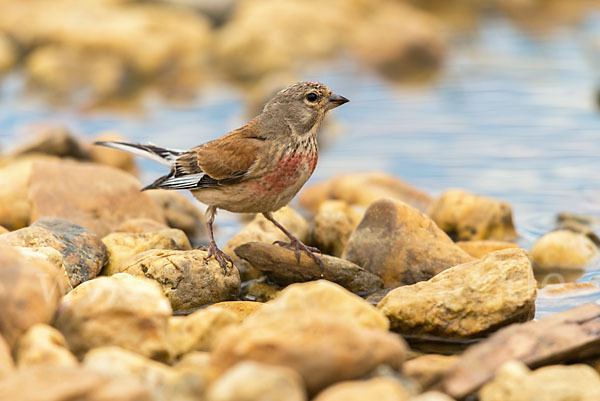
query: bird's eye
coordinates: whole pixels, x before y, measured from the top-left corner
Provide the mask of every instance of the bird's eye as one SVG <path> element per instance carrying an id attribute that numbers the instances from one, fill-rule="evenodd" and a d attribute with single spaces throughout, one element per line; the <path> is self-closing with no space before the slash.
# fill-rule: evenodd
<path id="1" fill-rule="evenodd" d="M 316 102 L 318 98 L 318 95 L 316 93 L 312 92 L 306 95 L 306 99 L 310 102 Z"/>

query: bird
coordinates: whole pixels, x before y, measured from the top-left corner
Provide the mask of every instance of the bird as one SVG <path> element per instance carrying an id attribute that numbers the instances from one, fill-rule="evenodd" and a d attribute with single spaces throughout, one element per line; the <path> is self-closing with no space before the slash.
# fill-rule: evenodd
<path id="1" fill-rule="evenodd" d="M 321 124 L 328 111 L 348 102 L 347 98 L 334 93 L 324 83 L 304 81 L 295 83 L 280 91 L 266 103 L 261 113 L 243 126 L 230 132 L 219 138 L 187 150 L 179 150 L 164 148 L 151 144 L 141 144 L 118 141 L 99 141 L 94 144 L 126 151 L 153 160 L 169 167 L 171 171 L 142 189 L 189 190 L 197 200 L 206 205 L 206 219 L 209 237 L 208 253 L 206 258 L 214 257 L 226 273 L 230 264 L 234 266 L 232 259 L 217 246 L 214 236 L 213 227 L 217 210 L 221 209 L 236 213 L 260 213 L 288 237 L 290 242 L 277 241 L 273 243 L 294 250 L 298 262 L 303 251 L 324 269 L 322 259 L 314 253 L 321 253 L 318 249 L 306 245 L 273 218 L 273 213 L 288 204 L 305 184 L 316 168 L 318 157 L 317 135 Z"/>

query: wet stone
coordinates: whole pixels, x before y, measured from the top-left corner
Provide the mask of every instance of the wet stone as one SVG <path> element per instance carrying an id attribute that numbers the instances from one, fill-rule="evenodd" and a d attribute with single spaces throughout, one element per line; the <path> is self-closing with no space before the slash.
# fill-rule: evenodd
<path id="1" fill-rule="evenodd" d="M 235 250 L 237 256 L 247 261 L 250 265 L 266 274 L 268 278 L 277 284 L 285 286 L 297 282 L 302 282 L 316 280 L 322 278 L 337 283 L 352 292 L 366 294 L 371 293 L 383 287 L 383 281 L 377 276 L 346 260 L 327 255 L 317 254 L 323 262 L 325 271 L 309 256 L 304 251 L 301 254 L 299 263 L 294 251 L 280 246 L 253 242 L 238 246 Z"/>

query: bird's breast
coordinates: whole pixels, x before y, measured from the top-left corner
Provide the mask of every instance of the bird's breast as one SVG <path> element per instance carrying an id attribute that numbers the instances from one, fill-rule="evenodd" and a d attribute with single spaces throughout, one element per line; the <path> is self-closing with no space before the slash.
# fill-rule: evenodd
<path id="1" fill-rule="evenodd" d="M 305 183 L 312 174 L 317 165 L 318 155 L 315 153 L 294 152 L 283 155 L 276 165 L 274 171 L 265 175 L 264 183 L 270 190 L 284 190 L 290 187 L 301 186 Z"/>

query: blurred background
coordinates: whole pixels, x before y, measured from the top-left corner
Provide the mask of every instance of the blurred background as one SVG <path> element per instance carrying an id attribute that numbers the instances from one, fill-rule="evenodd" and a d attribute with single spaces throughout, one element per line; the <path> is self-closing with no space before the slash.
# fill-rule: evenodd
<path id="1" fill-rule="evenodd" d="M 239 126 L 258 113 L 274 92 L 298 80 L 318 80 L 352 101 L 331 114 L 321 136 L 322 153 L 312 183 L 343 173 L 381 170 L 397 176 L 433 195 L 454 187 L 508 201 L 512 206 L 521 246 L 528 250 L 537 237 L 553 229 L 558 212 L 583 214 L 595 229 L 600 215 L 600 121 L 597 104 L 600 81 L 600 1 L 584 0 L 179 0 L 134 1 L 120 0 L 0 0 L 0 146 L 8 152 L 49 127 L 63 127 L 74 135 L 90 138 L 109 131 L 131 140 L 185 149 L 215 138 Z M 148 183 L 164 170 L 151 162 L 139 161 L 141 182 Z M 225 241 L 240 227 L 232 216 L 220 220 L 220 241 Z M 580 280 L 594 281 L 600 274 L 600 265 L 588 270 Z"/>

